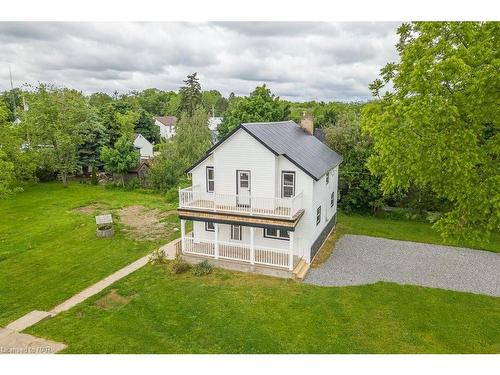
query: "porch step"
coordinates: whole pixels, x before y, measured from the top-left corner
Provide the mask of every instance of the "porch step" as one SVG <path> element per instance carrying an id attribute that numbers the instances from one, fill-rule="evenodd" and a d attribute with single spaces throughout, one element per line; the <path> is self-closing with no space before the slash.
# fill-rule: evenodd
<path id="1" fill-rule="evenodd" d="M 296 280 L 303 281 L 310 267 L 310 265 L 303 259 L 301 259 L 299 263 L 295 268 L 293 271 L 293 278 Z"/>

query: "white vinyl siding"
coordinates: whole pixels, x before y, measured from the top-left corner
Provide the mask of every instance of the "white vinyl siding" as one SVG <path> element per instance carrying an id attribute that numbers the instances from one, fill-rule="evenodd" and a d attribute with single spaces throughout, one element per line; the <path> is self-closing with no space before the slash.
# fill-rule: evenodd
<path id="1" fill-rule="evenodd" d="M 257 197 L 275 197 L 275 172 L 276 156 L 245 131 L 241 129 L 236 132 L 227 140 L 214 150 L 213 159 L 213 164 L 215 168 L 215 191 L 219 194 L 236 194 L 236 190 L 237 170 L 245 170 L 250 171 L 251 177 L 251 195 Z"/>
<path id="2" fill-rule="evenodd" d="M 330 170 L 329 183 L 326 185 L 326 173 L 317 182 L 283 155 L 276 156 L 259 142 L 243 130 L 239 130 L 217 148 L 211 155 L 192 170 L 192 186 L 197 186 L 199 190 L 206 193 L 207 166 L 214 167 L 214 191 L 218 194 L 236 194 L 237 170 L 250 170 L 251 195 L 257 197 L 282 197 L 282 172 L 294 172 L 294 195 L 302 195 L 300 199 L 304 212 L 294 231 L 294 239 L 295 255 L 302 256 L 309 262 L 310 250 L 311 246 L 336 212 L 337 204 L 338 167 Z M 254 243 L 256 247 L 261 246 L 287 250 L 290 242 L 264 236 L 264 228 L 254 228 Z M 205 231 L 205 222 L 193 222 L 193 230 L 195 237 L 213 240 L 216 232 Z M 219 223 L 218 240 L 224 242 L 239 241 L 231 238 L 231 225 Z M 241 226 L 241 243 L 250 245 L 250 226 Z M 322 207 L 320 224 L 316 225 L 317 207 Z M 332 192 L 334 192 L 334 204 L 332 208 L 331 204 Z"/>

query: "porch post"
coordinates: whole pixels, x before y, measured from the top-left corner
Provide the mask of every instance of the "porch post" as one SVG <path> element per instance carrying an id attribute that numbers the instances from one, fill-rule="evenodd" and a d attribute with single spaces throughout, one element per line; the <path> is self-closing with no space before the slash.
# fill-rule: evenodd
<path id="1" fill-rule="evenodd" d="M 184 252 L 185 248 L 185 222 L 187 222 L 183 219 L 181 219 L 181 244 L 182 252 Z"/>
<path id="2" fill-rule="evenodd" d="M 294 243 L 293 239 L 294 237 L 294 233 L 295 232 L 291 231 L 289 233 L 289 270 L 293 270 L 293 259 Z"/>
<path id="3" fill-rule="evenodd" d="M 219 257 L 219 243 L 218 236 L 219 228 L 218 223 L 214 223 L 214 234 L 215 238 L 214 247 L 214 255 L 215 259 L 218 259 Z"/>
<path id="4" fill-rule="evenodd" d="M 250 263 L 253 265 L 255 262 L 255 258 L 254 239 L 254 227 L 250 227 Z"/>

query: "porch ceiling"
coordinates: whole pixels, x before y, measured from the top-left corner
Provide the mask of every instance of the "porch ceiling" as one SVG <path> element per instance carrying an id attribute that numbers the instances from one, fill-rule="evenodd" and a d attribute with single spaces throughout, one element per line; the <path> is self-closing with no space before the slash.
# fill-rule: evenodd
<path id="1" fill-rule="evenodd" d="M 225 224 L 232 224 L 263 228 L 273 228 L 282 229 L 290 231 L 294 231 L 296 226 L 304 213 L 304 210 L 300 210 L 292 219 L 268 218 L 260 216 L 243 215 L 227 213 L 210 212 L 192 209 L 182 209 L 178 208 L 178 214 L 181 219 L 207 222 L 207 221 Z"/>

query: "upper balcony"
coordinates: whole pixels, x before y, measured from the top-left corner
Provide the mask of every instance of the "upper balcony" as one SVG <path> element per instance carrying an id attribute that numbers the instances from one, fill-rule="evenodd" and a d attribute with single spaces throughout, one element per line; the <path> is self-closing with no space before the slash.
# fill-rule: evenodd
<path id="1" fill-rule="evenodd" d="M 179 190 L 179 208 L 221 213 L 237 214 L 247 216 L 253 216 L 293 220 L 303 212 L 302 201 L 302 192 L 290 198 L 249 196 L 226 194 L 210 193 L 203 191 L 199 185 Z"/>

